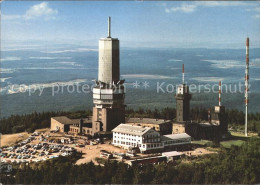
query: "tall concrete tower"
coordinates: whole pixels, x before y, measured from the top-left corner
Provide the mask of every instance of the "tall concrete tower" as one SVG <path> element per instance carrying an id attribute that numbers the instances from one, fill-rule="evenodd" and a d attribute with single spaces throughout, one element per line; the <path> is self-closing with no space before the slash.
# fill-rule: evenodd
<path id="1" fill-rule="evenodd" d="M 185 84 L 184 77 L 184 65 L 183 63 L 182 70 L 182 84 L 178 87 L 176 97 L 176 121 L 179 122 L 183 122 L 190 121 L 190 104 L 191 94 L 189 94 L 189 87 Z"/>
<path id="2" fill-rule="evenodd" d="M 116 38 L 111 38 L 111 19 L 109 16 L 108 21 L 108 34 L 107 38 L 101 38 L 99 41 L 99 56 L 98 81 L 96 81 L 96 85 L 93 89 L 93 102 L 95 105 L 93 108 L 93 125 L 92 123 L 93 132 L 106 131 L 110 131 L 119 124 L 125 122 L 125 110 L 124 99 L 125 95 L 124 90 L 124 80 L 120 80 L 120 73 L 119 40 Z"/>

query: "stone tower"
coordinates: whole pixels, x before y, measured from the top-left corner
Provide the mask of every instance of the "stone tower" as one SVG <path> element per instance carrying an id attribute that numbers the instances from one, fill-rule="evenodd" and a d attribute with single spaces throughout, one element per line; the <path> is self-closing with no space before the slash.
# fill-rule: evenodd
<path id="1" fill-rule="evenodd" d="M 183 63 L 183 67 L 182 74 L 183 74 L 182 79 L 183 83 L 178 87 L 176 95 L 176 121 L 179 122 L 185 122 L 190 121 L 190 104 L 191 94 L 189 94 L 189 87 L 185 84 L 184 79 L 184 65 Z"/>
<path id="2" fill-rule="evenodd" d="M 95 105 L 93 108 L 93 116 L 92 127 L 94 133 L 101 131 L 110 131 L 114 128 L 119 124 L 125 122 L 125 110 L 124 99 L 125 95 L 124 90 L 124 80 L 120 80 L 120 59 L 119 55 L 120 51 L 119 44 L 119 39 L 111 37 L 111 20 L 109 16 L 108 21 L 108 34 L 107 38 L 101 38 L 99 41 L 99 59 L 98 76 L 98 80 L 93 90 L 93 102 Z"/>

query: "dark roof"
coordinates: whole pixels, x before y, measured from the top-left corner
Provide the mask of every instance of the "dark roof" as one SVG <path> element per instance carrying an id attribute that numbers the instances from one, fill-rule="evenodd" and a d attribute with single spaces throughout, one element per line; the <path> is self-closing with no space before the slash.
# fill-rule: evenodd
<path id="1" fill-rule="evenodd" d="M 80 122 L 80 119 L 71 119 L 65 116 L 61 116 L 57 117 L 52 117 L 52 119 L 54 119 L 59 122 L 66 125 L 69 124 L 69 125 L 74 124 L 76 124 Z M 83 119 L 83 123 L 91 123 L 92 121 L 92 117 L 87 117 L 89 118 L 81 118 Z"/>
<path id="2" fill-rule="evenodd" d="M 87 117 L 89 118 L 82 118 L 84 124 L 85 123 L 92 123 L 92 117 Z M 70 120 L 74 123 L 72 124 L 78 124 L 79 123 L 81 119 L 72 119 Z"/>
<path id="3" fill-rule="evenodd" d="M 146 118 L 129 118 L 125 121 L 128 123 L 138 123 L 153 124 L 161 124 L 171 122 L 171 120 L 160 119 Z"/>
<path id="4" fill-rule="evenodd" d="M 51 118 L 63 124 L 73 124 L 72 120 L 65 116 L 61 116 L 57 117 L 53 117 Z"/>

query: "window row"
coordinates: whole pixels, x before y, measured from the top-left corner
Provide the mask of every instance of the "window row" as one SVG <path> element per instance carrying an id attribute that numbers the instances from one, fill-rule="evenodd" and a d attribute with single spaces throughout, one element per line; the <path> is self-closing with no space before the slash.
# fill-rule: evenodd
<path id="1" fill-rule="evenodd" d="M 189 139 L 183 139 L 181 140 L 174 140 L 166 141 L 165 144 L 170 144 L 179 143 L 188 142 L 191 140 Z"/>
<path id="2" fill-rule="evenodd" d="M 154 148 L 162 146 L 162 144 L 160 143 L 156 143 L 158 144 L 147 144 L 147 148 Z"/>
<path id="3" fill-rule="evenodd" d="M 127 136 L 136 137 L 140 137 L 136 135 L 122 133 L 114 132 L 113 135 L 120 135 Z"/>

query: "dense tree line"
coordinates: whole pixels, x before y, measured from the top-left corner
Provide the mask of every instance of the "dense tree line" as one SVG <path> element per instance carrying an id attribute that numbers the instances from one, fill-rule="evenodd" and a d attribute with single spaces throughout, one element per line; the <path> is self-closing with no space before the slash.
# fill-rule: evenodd
<path id="1" fill-rule="evenodd" d="M 156 109 L 152 110 L 150 109 L 146 109 L 140 108 L 136 110 L 132 109 L 127 109 L 126 112 L 127 117 L 134 117 L 149 118 L 164 119 L 171 120 L 175 118 L 176 116 L 176 109 L 174 108 L 167 108 L 169 107 L 160 110 Z"/>
<path id="2" fill-rule="evenodd" d="M 23 132 L 24 131 L 32 132 L 36 129 L 50 127 L 50 118 L 54 116 L 67 116 L 71 118 L 79 118 L 93 115 L 92 114 L 92 111 L 88 110 L 86 111 L 64 112 L 45 112 L 39 113 L 35 112 L 31 114 L 23 115 L 13 115 L 7 118 L 0 119 L 0 131 L 2 134 Z M 146 109 L 140 108 L 136 110 L 132 109 L 126 109 L 126 117 L 137 117 L 150 118 L 165 119 L 170 120 L 175 119 L 176 115 L 176 108 L 168 108 L 158 109 L 150 110 L 152 109 Z M 229 125 L 239 129 L 243 129 L 242 128 L 244 124 L 245 116 L 243 112 L 235 109 L 226 110 L 226 115 Z M 191 109 L 190 114 L 193 121 L 198 121 L 208 120 L 208 109 L 201 107 L 196 107 Z M 251 113 L 248 118 L 249 122 L 248 126 L 248 130 L 260 133 L 260 113 Z M 214 110 L 213 108 L 210 110 Z"/>
<path id="3" fill-rule="evenodd" d="M 91 111 L 78 111 L 74 112 L 45 112 L 39 113 L 35 112 L 31 114 L 21 115 L 13 115 L 7 118 L 4 118 L 0 120 L 0 133 L 5 134 L 23 132 L 25 131 L 32 132 L 36 129 L 45 128 L 50 127 L 50 118 L 56 116 L 67 116 L 71 118 L 77 118 L 89 116 L 92 114 Z"/>
<path id="4" fill-rule="evenodd" d="M 102 166 L 95 166 L 92 162 L 80 165 L 73 165 L 71 156 L 69 159 L 63 157 L 53 160 L 45 162 L 41 165 L 31 167 L 29 166 L 24 166 L 23 168 L 14 170 L 10 176 L 6 176 L 2 175 L 2 183 L 31 184 L 107 184 L 255 184 L 260 183 L 260 162 L 259 158 L 260 154 L 260 140 L 257 138 L 251 138 L 250 140 L 244 143 L 241 147 L 233 146 L 229 149 L 222 148 L 219 154 L 215 154 L 184 162 L 180 160 L 172 163 L 163 163 L 155 165 L 136 166 L 132 167 L 125 164 L 114 161 L 108 161 Z"/>

